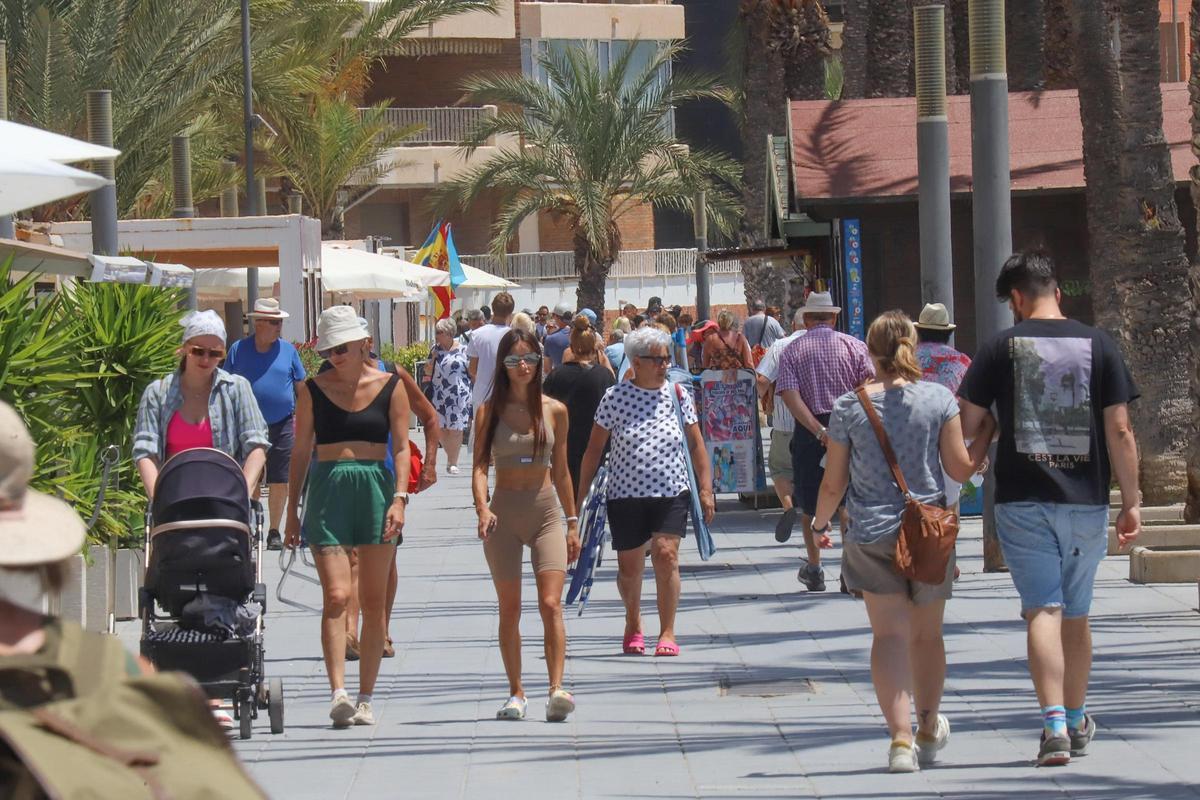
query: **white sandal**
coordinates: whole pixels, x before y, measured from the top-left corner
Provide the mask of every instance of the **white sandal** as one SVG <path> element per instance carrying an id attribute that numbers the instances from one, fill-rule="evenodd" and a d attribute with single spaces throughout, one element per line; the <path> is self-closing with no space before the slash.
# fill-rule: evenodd
<path id="1" fill-rule="evenodd" d="M 525 719 L 527 706 L 527 699 L 520 697 L 513 695 L 508 700 L 496 714 L 496 719 L 501 720 L 517 721 Z"/>

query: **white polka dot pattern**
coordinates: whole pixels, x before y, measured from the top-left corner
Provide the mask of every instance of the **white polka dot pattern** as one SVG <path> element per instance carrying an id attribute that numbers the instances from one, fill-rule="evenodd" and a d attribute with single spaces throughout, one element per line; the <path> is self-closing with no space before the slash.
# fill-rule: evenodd
<path id="1" fill-rule="evenodd" d="M 641 389 L 630 381 L 623 381 L 608 390 L 597 409 L 596 423 L 611 432 L 608 493 L 609 498 L 652 497 L 674 497 L 689 488 L 686 463 L 682 451 L 684 433 L 680 429 L 670 391 L 681 391 L 668 382 L 658 390 Z M 690 425 L 698 421 L 690 393 L 683 389 L 680 394 L 685 422 Z"/>

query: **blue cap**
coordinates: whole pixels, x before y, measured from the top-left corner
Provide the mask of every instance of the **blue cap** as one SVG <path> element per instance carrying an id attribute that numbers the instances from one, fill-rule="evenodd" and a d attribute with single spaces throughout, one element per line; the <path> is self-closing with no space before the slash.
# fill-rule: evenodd
<path id="1" fill-rule="evenodd" d="M 579 313 L 588 318 L 589 322 L 594 325 L 597 321 L 597 316 L 595 312 L 588 308 L 583 308 Z"/>

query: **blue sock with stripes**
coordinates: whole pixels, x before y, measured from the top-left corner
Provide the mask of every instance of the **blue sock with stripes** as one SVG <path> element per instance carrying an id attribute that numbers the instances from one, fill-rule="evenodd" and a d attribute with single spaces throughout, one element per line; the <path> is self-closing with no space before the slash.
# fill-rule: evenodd
<path id="1" fill-rule="evenodd" d="M 1065 715 L 1067 727 L 1072 730 L 1078 731 L 1083 729 L 1085 724 L 1086 704 L 1082 704 L 1079 708 L 1066 708 Z"/>
<path id="2" fill-rule="evenodd" d="M 1044 722 L 1044 728 L 1047 736 L 1058 736 L 1062 737 L 1067 735 L 1067 725 L 1066 710 L 1063 705 L 1044 706 L 1042 710 Z"/>

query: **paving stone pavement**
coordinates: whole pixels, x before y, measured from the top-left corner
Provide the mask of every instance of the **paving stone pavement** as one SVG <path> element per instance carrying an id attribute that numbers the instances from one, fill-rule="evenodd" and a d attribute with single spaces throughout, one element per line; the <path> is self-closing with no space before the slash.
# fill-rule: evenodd
<path id="1" fill-rule="evenodd" d="M 285 798 L 693 798 L 1093 798 L 1103 800 L 1200 798 L 1200 625 L 1196 586 L 1136 586 L 1127 581 L 1127 558 L 1109 558 L 1101 567 L 1093 613 L 1096 655 L 1089 706 L 1100 726 L 1089 756 L 1057 770 L 1033 767 L 1041 721 L 1026 670 L 1024 630 L 1008 575 L 983 573 L 980 523 L 967 523 L 959 549 L 963 574 L 945 614 L 949 671 L 943 710 L 953 723 L 953 738 L 937 767 L 912 775 L 886 774 L 887 734 L 869 682 L 870 636 L 864 606 L 836 591 L 840 548 L 829 552 L 827 575 L 831 592 L 809 596 L 796 584 L 797 540 L 779 546 L 772 535 L 779 510 L 757 512 L 723 500 L 713 530 L 719 553 L 703 564 L 690 538 L 682 547 L 683 591 L 677 628 L 682 652 L 678 659 L 621 656 L 622 615 L 611 556 L 603 565 L 584 617 L 567 608 L 567 685 L 579 707 L 565 724 L 546 723 L 541 712 L 546 683 L 532 578 L 526 565 L 526 611 L 522 624 L 529 719 L 516 724 L 493 719 L 507 692 L 496 644 L 496 602 L 476 534 L 466 470 L 414 499 L 399 557 L 400 586 L 391 631 L 398 655 L 384 662 L 375 697 L 376 726 L 334 731 L 328 726 L 328 690 L 318 642 L 318 588 L 290 578 L 285 596 L 308 609 L 273 604 L 268 613 L 267 669 L 285 680 L 287 730 L 273 737 L 262 714 L 252 739 L 234 745 L 252 775 L 272 797 Z M 649 648 L 654 643 L 653 582 L 647 579 L 643 600 Z M 273 552 L 265 564 L 272 595 L 281 570 Z M 136 648 L 136 626 L 126 624 L 121 635 Z M 357 672 L 351 663 L 347 679 L 353 693 Z"/>

